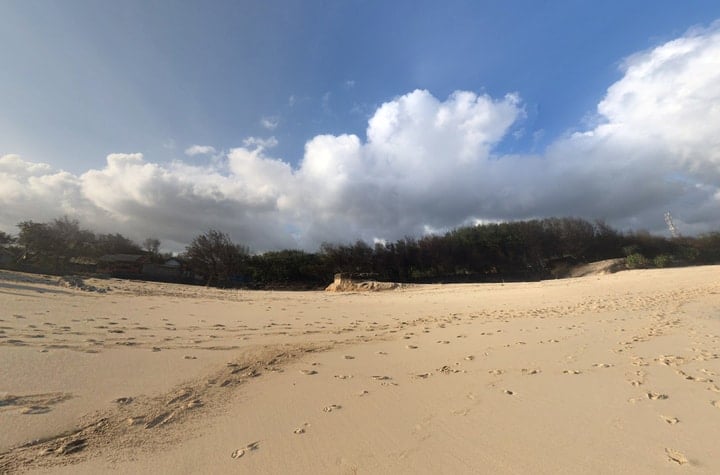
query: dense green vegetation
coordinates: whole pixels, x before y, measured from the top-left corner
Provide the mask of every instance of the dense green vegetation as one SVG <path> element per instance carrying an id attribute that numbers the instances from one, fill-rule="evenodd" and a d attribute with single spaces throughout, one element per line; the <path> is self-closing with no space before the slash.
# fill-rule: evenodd
<path id="1" fill-rule="evenodd" d="M 443 235 L 431 235 L 418 238 L 408 237 L 392 242 L 369 245 L 362 241 L 351 244 L 324 244 L 314 253 L 297 250 L 287 250 L 253 254 L 246 248 L 233 242 L 227 234 L 213 230 L 197 236 L 179 257 L 195 277 L 194 281 L 208 285 L 286 288 L 319 288 L 330 282 L 334 273 L 341 272 L 383 280 L 402 282 L 474 282 L 512 280 L 533 280 L 562 276 L 563 271 L 573 265 L 612 258 L 625 258 L 628 267 L 635 268 L 720 263 L 720 231 L 695 237 L 666 238 L 643 232 L 622 233 L 599 221 L 593 222 L 575 218 L 548 218 L 458 228 Z M 144 254 L 149 262 L 161 262 L 171 256 L 159 254 L 160 242 L 154 238 L 145 239 L 142 247 L 120 234 L 97 234 L 81 228 L 78 222 L 65 217 L 46 223 L 20 222 L 17 237 L 0 232 L 0 249 L 4 254 L 3 267 L 53 273 L 78 272 L 78 262 L 110 254 Z"/>

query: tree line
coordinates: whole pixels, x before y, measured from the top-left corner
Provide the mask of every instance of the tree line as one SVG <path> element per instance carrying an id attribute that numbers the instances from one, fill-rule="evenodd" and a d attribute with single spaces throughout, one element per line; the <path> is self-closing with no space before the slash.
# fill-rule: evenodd
<path id="1" fill-rule="evenodd" d="M 195 237 L 179 257 L 202 284 L 223 287 L 241 286 L 255 288 L 319 288 L 327 285 L 338 272 L 379 280 L 402 282 L 482 282 L 518 280 L 536 280 L 562 276 L 564 270 L 574 265 L 612 258 L 625 258 L 628 267 L 658 267 L 720 263 L 720 231 L 692 237 L 667 238 L 642 231 L 621 233 L 601 221 L 592 222 L 577 218 L 548 218 L 460 227 L 441 235 L 407 237 L 391 242 L 366 243 L 360 240 L 352 244 L 323 243 L 318 251 L 286 250 L 252 254 L 248 248 L 233 242 L 228 234 L 212 229 Z M 37 270 L 52 273 L 63 273 L 71 269 L 73 260 L 98 258 L 107 254 L 145 254 L 150 261 L 159 262 L 172 256 L 159 253 L 160 241 L 150 237 L 140 245 L 120 234 L 97 234 L 80 227 L 78 221 L 64 217 L 45 223 L 26 221 L 19 223 L 17 237 L 0 231 L 0 248 L 12 259 L 5 259 L 5 267 Z"/>

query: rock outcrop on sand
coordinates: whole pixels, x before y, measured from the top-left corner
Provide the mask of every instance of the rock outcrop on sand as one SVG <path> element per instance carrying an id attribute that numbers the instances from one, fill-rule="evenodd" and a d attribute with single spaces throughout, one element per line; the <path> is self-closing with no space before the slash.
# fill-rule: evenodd
<path id="1" fill-rule="evenodd" d="M 381 282 L 370 280 L 362 280 L 354 279 L 350 274 L 339 273 L 335 274 L 334 281 L 324 290 L 332 292 L 345 292 L 368 291 L 375 291 L 392 290 L 402 288 L 403 284 L 391 282 Z"/>

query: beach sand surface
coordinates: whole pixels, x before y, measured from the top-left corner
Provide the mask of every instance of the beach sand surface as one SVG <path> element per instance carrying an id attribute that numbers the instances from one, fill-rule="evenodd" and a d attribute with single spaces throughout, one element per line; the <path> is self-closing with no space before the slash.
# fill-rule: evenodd
<path id="1" fill-rule="evenodd" d="M 720 266 L 634 271 L 532 283 L 407 286 L 393 291 L 354 293 L 241 291 L 116 280 L 86 279 L 84 288 L 66 287 L 60 278 L 0 271 L 0 473 L 296 473 L 301 474 L 408 473 L 720 473 Z"/>

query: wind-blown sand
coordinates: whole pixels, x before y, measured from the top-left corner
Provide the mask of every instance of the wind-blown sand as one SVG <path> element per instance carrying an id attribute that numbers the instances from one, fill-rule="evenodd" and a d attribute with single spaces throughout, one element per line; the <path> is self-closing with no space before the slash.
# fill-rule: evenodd
<path id="1" fill-rule="evenodd" d="M 501 285 L 427 285 L 375 293 L 255 292 L 107 280 L 88 280 L 86 290 L 58 285 L 58 278 L 0 272 L 0 472 L 73 473 L 480 473 L 720 473 L 720 266 L 682 269 L 642 270 L 565 280 Z"/>

